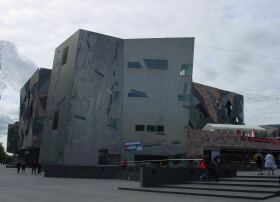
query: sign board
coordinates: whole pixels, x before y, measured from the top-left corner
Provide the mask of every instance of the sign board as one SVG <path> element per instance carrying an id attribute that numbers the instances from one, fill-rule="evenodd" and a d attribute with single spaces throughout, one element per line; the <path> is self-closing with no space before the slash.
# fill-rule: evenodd
<path id="1" fill-rule="evenodd" d="M 142 141 L 138 141 L 136 142 L 130 142 L 124 143 L 124 147 L 126 151 L 142 151 L 143 149 L 143 143 Z"/>
<path id="2" fill-rule="evenodd" d="M 265 138 L 253 137 L 241 136 L 241 140 L 246 141 L 259 142 L 264 143 L 279 144 L 280 144 L 280 140 L 279 139 Z"/>

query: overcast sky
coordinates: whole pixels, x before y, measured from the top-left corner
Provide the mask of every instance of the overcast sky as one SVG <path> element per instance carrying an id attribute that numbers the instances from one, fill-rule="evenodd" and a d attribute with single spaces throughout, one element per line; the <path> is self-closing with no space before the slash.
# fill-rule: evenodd
<path id="1" fill-rule="evenodd" d="M 279 80 L 280 48 L 280 0 L 241 0 L 237 1 L 201 0 L 102 0 L 59 0 L 40 1 L 36 0 L 0 0 L 0 40 L 12 42 L 15 46 L 9 45 L 9 50 L 15 53 L 6 60 L 7 65 L 2 67 L 5 76 L 6 88 L 3 94 L 3 99 L 0 104 L 0 141 L 5 139 L 6 130 L 5 125 L 17 119 L 18 115 L 19 90 L 27 79 L 37 67 L 52 68 L 53 57 L 55 48 L 76 31 L 80 28 L 114 36 L 124 38 L 167 37 L 195 37 L 195 44 L 194 71 L 193 80 L 200 83 L 241 93 L 245 95 L 245 124 L 267 124 L 280 123 L 280 102 L 279 98 L 280 92 Z"/>

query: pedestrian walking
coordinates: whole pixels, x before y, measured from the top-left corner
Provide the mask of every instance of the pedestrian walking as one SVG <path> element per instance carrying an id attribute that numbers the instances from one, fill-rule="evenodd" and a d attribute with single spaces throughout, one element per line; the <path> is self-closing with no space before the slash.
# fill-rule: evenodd
<path id="1" fill-rule="evenodd" d="M 211 180 L 215 179 L 215 181 L 219 181 L 218 178 L 217 169 L 220 164 L 219 162 L 220 156 L 215 156 L 217 157 L 214 157 L 212 161 L 211 160 L 209 167 L 208 166 L 208 171 L 209 179 L 207 180 Z"/>
<path id="2" fill-rule="evenodd" d="M 274 170 L 277 169 L 277 164 L 276 166 L 275 160 L 272 154 L 268 153 L 265 157 L 265 167 L 268 171 L 268 175 L 270 175 L 270 170 L 273 176 L 274 174 Z"/>
<path id="3" fill-rule="evenodd" d="M 37 174 L 41 174 L 41 165 L 38 161 L 36 168 L 37 166 Z"/>
<path id="4" fill-rule="evenodd" d="M 21 163 L 18 161 L 16 164 L 17 170 L 18 175 L 20 173 Z"/>
<path id="5" fill-rule="evenodd" d="M 263 175 L 262 171 L 263 167 L 263 158 L 261 153 L 259 152 L 255 154 L 254 159 L 256 164 L 258 175 Z"/>
<path id="6" fill-rule="evenodd" d="M 37 162 L 33 161 L 31 167 L 32 171 L 32 175 L 35 174 L 36 174 L 36 163 Z"/>
<path id="7" fill-rule="evenodd" d="M 199 164 L 199 168 L 203 171 L 203 173 L 200 177 L 200 181 L 208 181 L 209 179 L 209 169 L 208 171 L 209 165 L 209 159 L 207 156 L 205 157 L 201 160 Z"/>
<path id="8" fill-rule="evenodd" d="M 25 161 L 22 161 L 21 165 L 21 169 L 22 173 L 25 173 L 25 169 L 26 165 Z"/>

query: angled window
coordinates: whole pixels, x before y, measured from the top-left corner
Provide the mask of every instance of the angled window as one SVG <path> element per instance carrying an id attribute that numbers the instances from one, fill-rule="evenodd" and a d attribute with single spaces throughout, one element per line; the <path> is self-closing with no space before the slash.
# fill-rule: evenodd
<path id="1" fill-rule="evenodd" d="M 95 70 L 95 73 L 100 76 L 103 77 L 105 77 L 105 75 L 99 71 L 97 70 Z"/>
<path id="2" fill-rule="evenodd" d="M 180 72 L 180 76 L 192 76 L 192 73 L 193 69 L 192 64 L 182 64 Z"/>
<path id="3" fill-rule="evenodd" d="M 158 69 L 163 70 L 168 69 L 168 60 L 154 59 L 144 59 L 144 61 L 146 65 L 149 69 Z"/>
<path id="4" fill-rule="evenodd" d="M 119 104 L 120 102 L 120 91 L 114 91 L 113 94 L 113 101 L 115 104 Z"/>
<path id="5" fill-rule="evenodd" d="M 191 95 L 183 94 L 179 94 L 178 97 L 178 101 L 189 102 L 191 102 Z"/>
<path id="6" fill-rule="evenodd" d="M 162 125 L 157 125 L 157 132 L 164 132 L 164 126 Z"/>
<path id="7" fill-rule="evenodd" d="M 135 125 L 135 131 L 145 131 L 145 126 L 143 125 Z"/>
<path id="8" fill-rule="evenodd" d="M 52 129 L 54 130 L 58 129 L 59 117 L 59 110 L 58 110 L 54 112 L 53 122 L 52 125 Z"/>
<path id="9" fill-rule="evenodd" d="M 129 62 L 127 63 L 128 67 L 129 68 L 142 68 L 142 66 L 140 62 Z"/>
<path id="10" fill-rule="evenodd" d="M 156 126 L 154 125 L 147 125 L 147 132 L 156 132 Z"/>
<path id="11" fill-rule="evenodd" d="M 68 46 L 64 48 L 62 58 L 62 65 L 66 64 L 67 63 L 68 51 L 69 47 Z"/>
<path id="12" fill-rule="evenodd" d="M 146 93 L 132 89 L 131 89 L 129 93 L 128 91 L 128 97 L 148 97 L 146 94 Z"/>
<path id="13" fill-rule="evenodd" d="M 111 118 L 109 121 L 109 123 L 107 125 L 115 129 L 115 130 L 119 130 L 120 128 L 120 119 L 116 118 Z"/>

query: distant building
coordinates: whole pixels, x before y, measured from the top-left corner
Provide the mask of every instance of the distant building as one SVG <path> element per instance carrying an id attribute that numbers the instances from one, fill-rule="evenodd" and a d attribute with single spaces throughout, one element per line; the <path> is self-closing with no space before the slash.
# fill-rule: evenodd
<path id="1" fill-rule="evenodd" d="M 267 131 L 268 132 L 264 135 L 267 137 L 276 138 L 280 138 L 280 124 L 271 124 L 269 125 L 261 125 L 261 127 L 265 128 Z"/>
<path id="2" fill-rule="evenodd" d="M 7 143 L 7 152 L 12 153 L 13 153 L 13 154 L 18 152 L 19 136 L 19 122 L 15 122 L 14 124 L 8 124 L 8 128 Z"/>
<path id="3" fill-rule="evenodd" d="M 20 108 L 19 131 L 19 146 L 20 152 L 28 162 L 37 161 L 39 157 L 40 148 L 41 144 L 41 139 L 44 121 L 48 94 L 48 90 L 51 73 L 50 69 L 41 68 L 36 71 L 26 83 L 23 87 L 20 92 Z"/>
<path id="4" fill-rule="evenodd" d="M 248 167 L 251 161 L 253 161 L 253 156 L 258 152 L 262 153 L 264 156 L 268 151 L 276 156 L 274 157 L 278 157 L 280 150 L 280 140 L 276 138 L 269 138 L 262 136 L 268 132 L 265 128 L 258 126 L 239 125 L 223 124 L 208 124 L 202 129 L 189 129 L 187 133 L 187 151 L 188 157 L 202 157 L 205 153 L 212 157 L 219 155 L 224 163 L 229 162 L 243 165 L 248 164 Z"/>

